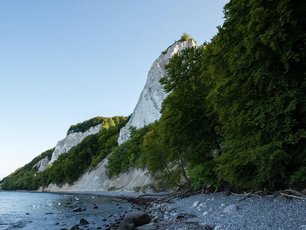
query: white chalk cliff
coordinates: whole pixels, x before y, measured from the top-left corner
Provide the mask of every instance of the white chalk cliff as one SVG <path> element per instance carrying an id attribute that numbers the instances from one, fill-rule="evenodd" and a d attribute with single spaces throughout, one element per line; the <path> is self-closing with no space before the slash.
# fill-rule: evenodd
<path id="1" fill-rule="evenodd" d="M 192 39 L 187 41 L 177 41 L 166 49 L 154 62 L 149 71 L 147 80 L 133 113 L 128 122 L 121 130 L 118 140 L 118 144 L 121 144 L 128 140 L 130 136 L 130 127 L 141 128 L 159 119 L 161 115 L 160 111 L 163 100 L 165 99 L 167 95 L 159 81 L 166 74 L 165 67 L 171 57 L 183 49 L 189 47 L 196 46 L 196 42 Z M 108 163 L 108 159 L 106 158 L 94 169 L 86 173 L 77 181 L 71 185 L 67 184 L 61 187 L 52 184 L 45 188 L 41 188 L 41 190 L 48 191 L 107 191 L 111 190 L 122 191 L 133 191 L 137 188 L 141 188 L 153 183 L 152 179 L 146 170 L 136 169 L 131 168 L 128 172 L 121 174 L 114 178 L 108 179 L 106 172 L 106 167 Z M 64 140 L 59 141 L 52 155 L 51 163 L 57 159 L 59 155 L 65 152 L 82 141 L 87 136 L 95 133 L 99 131 L 100 127 L 96 126 L 82 134 L 80 133 L 70 133 Z"/>
<path id="2" fill-rule="evenodd" d="M 44 171 L 47 167 L 49 163 L 49 160 L 47 155 L 46 157 L 42 159 L 33 166 L 36 167 L 38 171 L 39 172 Z"/>
<path id="3" fill-rule="evenodd" d="M 181 50 L 188 47 L 196 46 L 196 42 L 193 40 L 189 40 L 187 41 L 178 41 L 173 44 L 166 49 L 154 62 L 149 71 L 146 83 L 135 108 L 133 113 L 128 122 L 121 130 L 118 140 L 118 144 L 121 144 L 128 140 L 130 136 L 130 127 L 141 128 L 152 123 L 160 118 L 161 114 L 161 106 L 163 101 L 167 95 L 159 81 L 166 73 L 165 66 L 173 55 L 177 53 Z"/>
<path id="4" fill-rule="evenodd" d="M 56 160 L 57 160 L 60 155 L 67 152 L 73 147 L 77 145 L 82 142 L 83 139 L 90 135 L 95 134 L 99 132 L 101 128 L 101 124 L 94 126 L 84 132 L 74 132 L 70 133 L 62 140 L 58 141 L 58 142 L 53 153 L 52 152 L 52 157 L 49 163 L 50 164 L 51 164 Z"/>
<path id="5" fill-rule="evenodd" d="M 48 158 L 45 158 L 39 161 L 36 165 L 38 169 L 39 172 L 43 171 L 51 164 L 58 159 L 58 157 L 62 154 L 67 152 L 72 148 L 82 142 L 83 139 L 90 135 L 95 134 L 99 132 L 102 126 L 101 124 L 89 128 L 89 129 L 84 132 L 74 132 L 70 133 L 63 139 L 59 141 L 58 142 L 52 154 L 51 160 L 49 162 Z"/>
<path id="6" fill-rule="evenodd" d="M 56 185 L 52 184 L 45 188 L 41 188 L 40 190 L 45 191 L 51 191 L 55 192 L 64 191 L 135 191 L 136 187 L 138 189 L 144 188 L 148 185 L 152 183 L 152 179 L 151 178 L 146 170 L 135 169 L 131 169 L 127 172 L 110 179 L 107 177 L 106 170 L 106 165 L 109 163 L 107 158 L 101 162 L 96 169 L 86 173 L 77 181 L 72 185 L 66 184 L 60 187 Z"/>

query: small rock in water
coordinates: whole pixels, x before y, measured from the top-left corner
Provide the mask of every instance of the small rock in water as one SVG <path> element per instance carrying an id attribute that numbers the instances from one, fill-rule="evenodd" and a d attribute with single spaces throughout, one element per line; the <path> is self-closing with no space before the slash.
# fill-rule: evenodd
<path id="1" fill-rule="evenodd" d="M 80 221 L 80 225 L 86 225 L 90 223 L 86 220 L 86 219 L 82 218 Z"/>
<path id="2" fill-rule="evenodd" d="M 94 205 L 93 208 L 94 209 L 98 209 L 98 206 Z"/>
<path id="3" fill-rule="evenodd" d="M 228 206 L 223 209 L 223 213 L 232 213 L 238 210 L 238 205 L 234 204 L 232 204 Z"/>
<path id="4" fill-rule="evenodd" d="M 73 208 L 72 212 L 81 212 L 83 210 L 79 207 L 78 207 L 74 209 Z"/>

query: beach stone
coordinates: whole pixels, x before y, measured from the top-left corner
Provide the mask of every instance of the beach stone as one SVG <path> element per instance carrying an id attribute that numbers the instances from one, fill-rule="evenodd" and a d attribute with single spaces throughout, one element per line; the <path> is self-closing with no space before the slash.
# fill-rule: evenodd
<path id="1" fill-rule="evenodd" d="M 126 223 L 132 223 L 137 227 L 146 224 L 150 222 L 151 218 L 149 215 L 144 212 L 140 211 L 132 211 L 128 213 L 127 212 L 123 219 L 123 222 Z"/>
<path id="2" fill-rule="evenodd" d="M 86 220 L 86 219 L 82 218 L 80 221 L 80 225 L 86 225 L 90 223 Z"/>
<path id="3" fill-rule="evenodd" d="M 199 201 L 195 201 L 192 206 L 194 207 L 198 207 L 200 203 Z"/>
<path id="4" fill-rule="evenodd" d="M 70 230 L 80 230 L 79 225 L 75 225 L 73 226 L 72 226 Z"/>
<path id="5" fill-rule="evenodd" d="M 178 214 L 176 218 L 177 219 L 184 219 L 186 217 L 182 214 Z"/>
<path id="6" fill-rule="evenodd" d="M 228 206 L 223 209 L 223 213 L 228 213 L 229 214 L 234 212 L 238 210 L 238 205 L 236 204 L 232 204 Z"/>
<path id="7" fill-rule="evenodd" d="M 132 223 L 125 223 L 123 222 L 119 225 L 118 230 L 135 230 L 135 225 Z"/>
<path id="8" fill-rule="evenodd" d="M 157 225 L 154 223 L 151 223 L 147 224 L 137 227 L 137 230 L 156 230 L 157 229 Z"/>
<path id="9" fill-rule="evenodd" d="M 214 226 L 210 225 L 205 225 L 204 228 L 204 230 L 214 230 Z"/>
<path id="10" fill-rule="evenodd" d="M 281 195 L 277 196 L 274 200 L 274 202 L 283 202 L 288 200 L 288 198 L 284 197 L 286 196 Z"/>
<path id="11" fill-rule="evenodd" d="M 79 207 L 78 207 L 74 209 L 73 208 L 72 212 L 81 212 L 83 210 Z"/>

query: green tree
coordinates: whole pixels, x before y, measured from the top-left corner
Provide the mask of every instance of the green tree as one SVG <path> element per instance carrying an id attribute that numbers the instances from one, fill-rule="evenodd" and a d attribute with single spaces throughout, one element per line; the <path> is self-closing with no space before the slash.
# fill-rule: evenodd
<path id="1" fill-rule="evenodd" d="M 297 186 L 303 181 L 296 179 L 297 175 L 306 177 L 305 172 L 302 167 L 306 165 L 305 127 L 306 119 L 305 111 L 306 107 L 305 55 L 306 27 L 305 21 L 306 1 L 296 0 L 263 1 L 233 0 L 225 6 L 225 22 L 207 48 L 208 61 L 202 65 L 208 65 L 210 80 L 212 87 L 208 99 L 218 115 L 222 126 L 221 130 L 224 140 L 218 168 L 219 175 L 227 182 L 239 188 L 247 188 L 252 189 L 269 188 L 274 189 L 289 185 L 291 175 L 296 174 L 295 181 Z"/>
<path id="2" fill-rule="evenodd" d="M 206 102 L 206 98 L 209 91 L 206 72 L 200 67 L 205 57 L 205 45 L 199 48 L 193 47 L 185 49 L 173 56 L 166 67 L 167 71 L 167 75 L 161 79 L 161 83 L 169 94 L 163 103 L 162 110 L 162 115 L 157 127 L 158 136 L 161 146 L 167 146 L 167 159 L 170 164 L 170 168 L 175 169 L 176 178 L 183 178 L 187 182 L 198 181 L 202 176 L 202 186 L 212 184 L 216 185 L 217 181 L 214 164 L 205 164 L 208 162 L 214 162 L 216 154 L 218 151 L 218 137 L 215 131 L 216 121 L 215 117 L 211 115 L 210 108 Z M 195 166 L 202 165 L 201 173 L 190 173 Z"/>

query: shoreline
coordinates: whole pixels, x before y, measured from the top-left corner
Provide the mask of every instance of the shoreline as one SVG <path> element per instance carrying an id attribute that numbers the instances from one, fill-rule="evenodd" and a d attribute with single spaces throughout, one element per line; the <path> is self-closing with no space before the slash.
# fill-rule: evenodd
<path id="1" fill-rule="evenodd" d="M 126 192 L 102 192 L 98 191 L 66 192 L 14 191 L 10 192 L 18 192 L 43 193 L 49 194 L 72 195 L 76 200 L 80 199 L 79 203 L 81 207 L 86 207 L 84 212 L 89 218 L 94 202 L 98 202 L 99 198 L 110 198 L 114 201 L 114 205 L 120 206 L 124 203 L 130 203 L 130 208 L 119 214 L 115 212 L 113 217 L 108 218 L 107 222 L 110 227 L 104 229 L 116 229 L 126 214 L 131 211 L 140 210 L 147 214 L 151 217 L 151 224 L 149 229 L 162 229 L 169 230 L 182 229 L 189 229 L 220 230 L 227 229 L 231 230 L 240 229 L 256 229 L 261 230 L 272 229 L 270 230 L 289 229 L 306 230 L 306 199 L 297 199 L 293 197 L 281 195 L 281 192 L 266 196 L 261 196 L 254 194 L 228 194 L 224 192 L 205 194 L 200 193 L 191 195 L 187 197 L 182 197 L 177 193 L 164 192 L 160 193 Z M 72 211 L 72 215 L 79 215 Z"/>
<path id="2" fill-rule="evenodd" d="M 240 229 L 277 230 L 282 229 L 286 230 L 291 229 L 306 230 L 306 200 L 288 196 L 284 196 L 282 192 L 275 193 L 272 195 L 259 195 L 247 193 L 243 194 L 228 194 L 224 192 L 205 194 L 200 193 L 191 195 L 186 197 L 181 197 L 180 194 L 168 192 L 158 193 L 128 192 L 70 192 L 64 194 L 77 195 L 84 195 L 109 197 L 126 201 L 139 207 L 152 218 L 150 229 L 181 230 L 195 230 L 200 229 L 207 230 Z"/>

